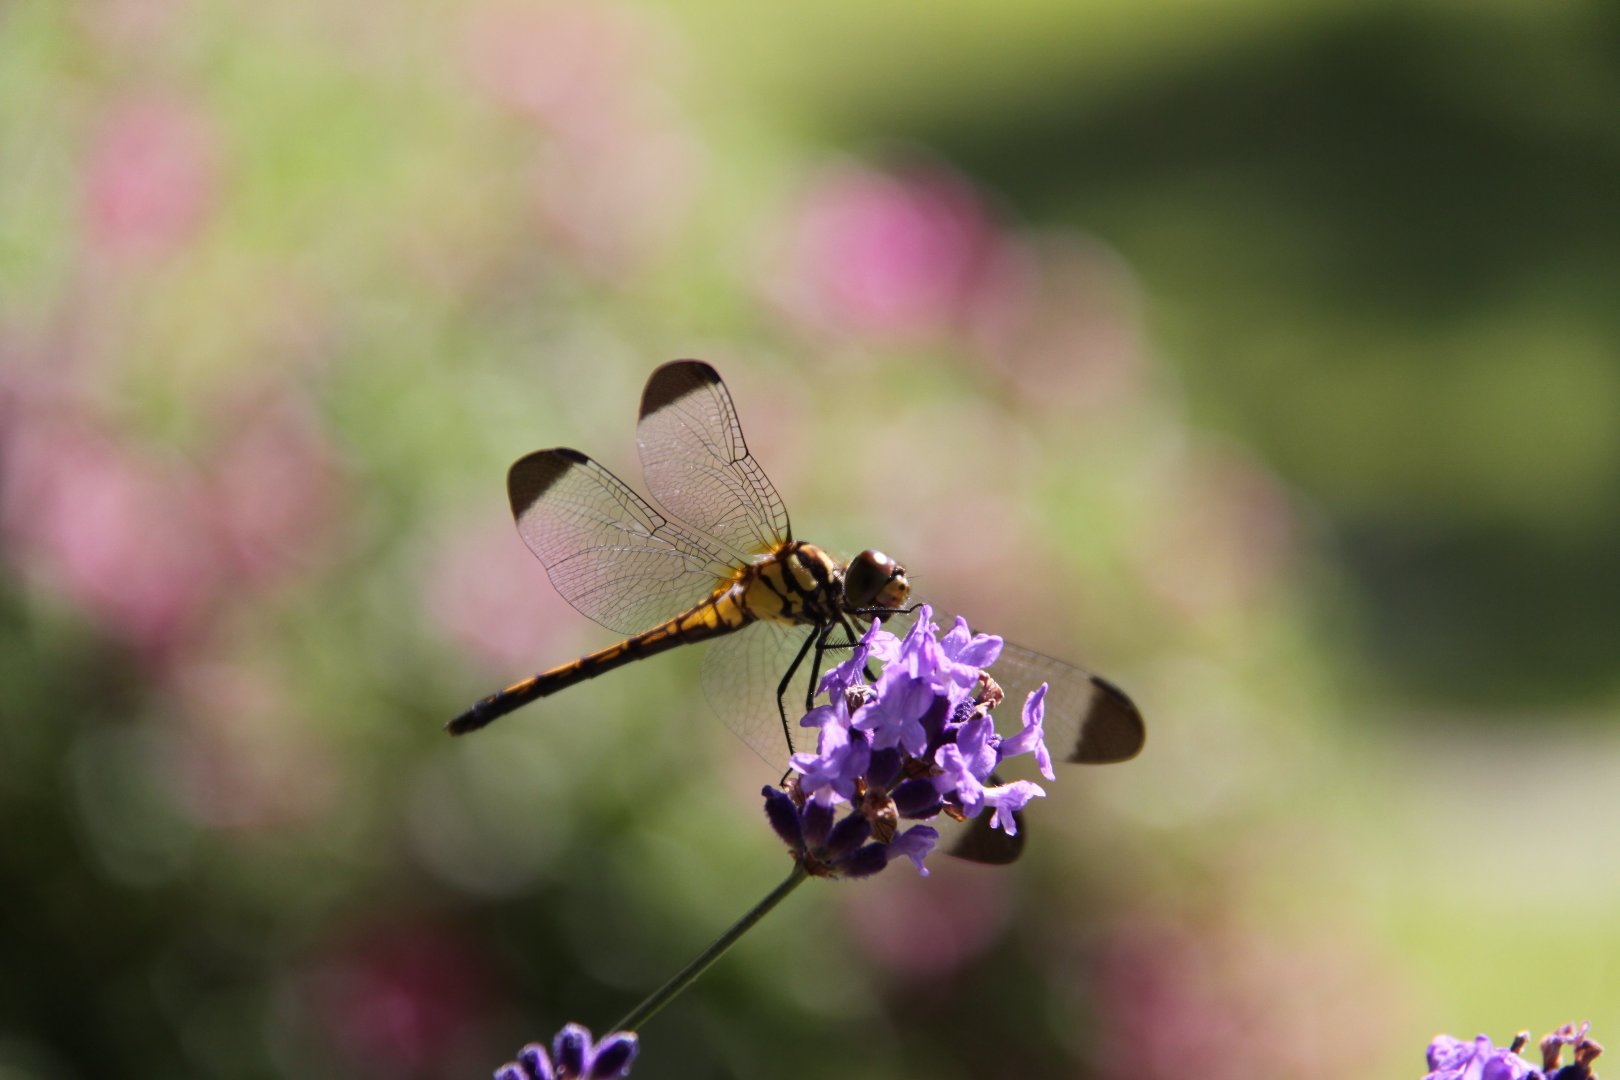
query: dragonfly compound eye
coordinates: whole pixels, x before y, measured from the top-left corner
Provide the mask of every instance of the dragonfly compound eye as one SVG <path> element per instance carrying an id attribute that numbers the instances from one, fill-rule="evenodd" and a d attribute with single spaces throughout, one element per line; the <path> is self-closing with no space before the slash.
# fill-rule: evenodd
<path id="1" fill-rule="evenodd" d="M 868 549 L 852 560 L 846 571 L 844 587 L 846 602 L 856 609 L 885 608 L 897 608 L 903 605 L 909 596 L 909 585 L 905 569 L 890 557 L 879 551 Z"/>

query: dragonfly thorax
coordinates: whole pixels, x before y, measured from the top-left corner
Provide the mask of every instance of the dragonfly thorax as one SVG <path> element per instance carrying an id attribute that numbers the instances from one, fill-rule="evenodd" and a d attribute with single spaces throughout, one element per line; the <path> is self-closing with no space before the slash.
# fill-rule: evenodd
<path id="1" fill-rule="evenodd" d="M 793 540 L 750 565 L 740 582 L 742 606 L 755 618 L 791 623 L 814 623 L 831 621 L 839 612 L 844 568 L 821 548 Z"/>

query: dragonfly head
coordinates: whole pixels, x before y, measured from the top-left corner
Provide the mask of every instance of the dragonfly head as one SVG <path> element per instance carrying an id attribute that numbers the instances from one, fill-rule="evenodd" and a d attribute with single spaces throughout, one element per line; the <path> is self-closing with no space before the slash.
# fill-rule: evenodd
<path id="1" fill-rule="evenodd" d="M 863 552 L 850 562 L 844 574 L 844 594 L 846 603 L 854 609 L 898 608 L 904 605 L 909 596 L 910 588 L 905 569 L 893 559 L 880 551 L 870 549 Z"/>

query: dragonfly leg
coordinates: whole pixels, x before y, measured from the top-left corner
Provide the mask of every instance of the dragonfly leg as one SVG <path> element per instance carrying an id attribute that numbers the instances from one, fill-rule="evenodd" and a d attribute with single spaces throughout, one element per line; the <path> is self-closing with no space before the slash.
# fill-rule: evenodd
<path id="1" fill-rule="evenodd" d="M 777 701 L 785 739 L 790 752 L 794 745 L 793 737 L 785 706 L 785 700 L 791 681 L 812 647 L 817 646 L 824 633 L 823 623 L 817 622 L 812 633 L 808 635 L 797 653 L 778 686 Z"/>
<path id="2" fill-rule="evenodd" d="M 825 653 L 831 648 L 839 647 L 828 645 L 828 639 L 831 634 L 843 621 L 841 615 L 837 622 L 830 622 L 822 626 L 814 636 L 815 647 L 811 673 L 807 687 L 805 707 L 806 713 L 812 708 L 817 686 L 819 682 Z"/>

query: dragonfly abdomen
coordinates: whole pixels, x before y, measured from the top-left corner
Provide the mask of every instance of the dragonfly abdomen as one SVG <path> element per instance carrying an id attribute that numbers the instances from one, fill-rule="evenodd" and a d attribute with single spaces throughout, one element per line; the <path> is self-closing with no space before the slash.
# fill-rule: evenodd
<path id="1" fill-rule="evenodd" d="M 752 622 L 754 617 L 741 606 L 733 590 L 727 590 L 661 625 L 508 686 L 478 702 L 445 725 L 451 734 L 459 735 L 482 728 L 494 720 L 529 703 L 639 659 L 682 645 L 701 641 L 735 631 Z"/>

